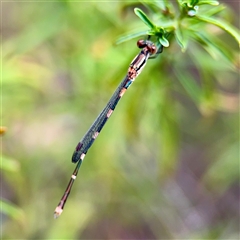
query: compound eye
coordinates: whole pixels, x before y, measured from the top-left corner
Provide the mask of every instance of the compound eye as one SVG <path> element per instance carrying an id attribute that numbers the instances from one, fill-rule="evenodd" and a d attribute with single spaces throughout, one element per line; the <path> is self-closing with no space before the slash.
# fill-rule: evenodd
<path id="1" fill-rule="evenodd" d="M 144 40 L 138 40 L 137 42 L 137 46 L 140 48 L 144 48 L 146 45 L 146 41 Z"/>
<path id="2" fill-rule="evenodd" d="M 153 44 L 149 46 L 148 45 L 148 49 L 152 55 L 156 53 L 157 51 L 157 49 L 155 45 Z"/>

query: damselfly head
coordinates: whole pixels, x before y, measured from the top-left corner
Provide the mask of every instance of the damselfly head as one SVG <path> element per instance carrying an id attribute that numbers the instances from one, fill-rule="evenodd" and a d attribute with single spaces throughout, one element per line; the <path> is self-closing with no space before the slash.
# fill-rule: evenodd
<path id="1" fill-rule="evenodd" d="M 140 49 L 143 48 L 147 48 L 147 49 L 150 53 L 152 55 L 156 53 L 157 51 L 157 49 L 154 43 L 148 40 L 139 40 L 137 41 L 137 45 Z"/>
<path id="2" fill-rule="evenodd" d="M 137 46 L 140 48 L 144 48 L 146 45 L 146 40 L 138 40 L 137 42 Z"/>

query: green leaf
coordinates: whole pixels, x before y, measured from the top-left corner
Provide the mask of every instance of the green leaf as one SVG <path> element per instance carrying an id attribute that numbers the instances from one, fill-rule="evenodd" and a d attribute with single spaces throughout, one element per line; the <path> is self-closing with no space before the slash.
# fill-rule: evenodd
<path id="1" fill-rule="evenodd" d="M 182 4 L 182 0 L 177 0 L 178 5 L 179 9 L 181 8 Z"/>
<path id="2" fill-rule="evenodd" d="M 176 68 L 173 68 L 175 74 L 179 80 L 183 87 L 192 99 L 198 104 L 200 103 L 201 95 L 201 90 L 199 86 L 198 86 L 194 80 L 189 74 L 185 72 L 184 74 Z"/>
<path id="3" fill-rule="evenodd" d="M 160 1 L 152 0 L 150 3 L 149 0 L 142 0 L 141 3 L 152 12 L 157 13 L 155 14 L 159 14 L 159 10 L 164 11 L 166 11 L 167 8 L 165 3 L 163 2 L 165 1 Z"/>
<path id="4" fill-rule="evenodd" d="M 186 4 L 190 4 L 190 1 L 188 0 L 178 0 L 178 3 L 181 5 Z"/>
<path id="5" fill-rule="evenodd" d="M 200 0 L 191 0 L 191 3 L 187 5 L 189 6 L 193 6 L 198 5 L 199 1 Z"/>
<path id="6" fill-rule="evenodd" d="M 141 31 L 135 32 L 137 31 L 131 32 L 129 32 L 129 33 L 125 35 L 120 37 L 116 40 L 116 44 L 119 44 L 132 39 L 138 37 L 146 35 L 150 35 L 152 34 L 148 31 L 150 30 L 144 30 L 146 31 Z"/>
<path id="7" fill-rule="evenodd" d="M 208 35 L 203 32 L 193 31 L 191 32 L 192 36 L 196 41 L 200 43 L 205 50 L 215 59 L 220 55 L 225 58 L 232 63 L 234 60 L 234 55 L 231 50 L 230 52 L 228 49 L 218 38 L 213 35 Z"/>
<path id="8" fill-rule="evenodd" d="M 204 15 L 206 16 L 210 16 L 215 15 L 223 11 L 226 11 L 227 10 L 225 5 L 221 5 L 223 4 L 216 6 L 217 7 L 207 9 L 207 11 L 205 8 Z"/>
<path id="9" fill-rule="evenodd" d="M 214 0 L 202 0 L 200 1 L 199 1 L 197 5 L 200 5 L 207 4 L 215 6 L 219 5 L 219 2 Z"/>
<path id="10" fill-rule="evenodd" d="M 197 6 L 207 4 L 210 5 L 215 5 L 213 6 L 219 5 L 219 2 L 215 0 L 194 0 L 188 1 L 190 0 L 186 0 L 181 2 L 183 3 L 181 4 L 187 4 L 188 7 L 193 7 L 197 5 L 199 5 Z"/>
<path id="11" fill-rule="evenodd" d="M 141 9 L 137 8 L 134 8 L 134 11 L 137 16 L 150 28 L 153 29 L 157 28 L 156 27 L 154 24 Z"/>
<path id="12" fill-rule="evenodd" d="M 188 44 L 187 38 L 184 37 L 182 30 L 179 26 L 174 32 L 176 39 L 182 50 L 185 51 L 187 47 L 187 42 Z"/>
<path id="13" fill-rule="evenodd" d="M 240 44 L 240 36 L 238 30 L 234 27 L 229 25 L 229 24 L 218 19 L 218 20 L 208 17 L 198 15 L 195 17 L 205 22 L 207 22 L 219 27 L 220 28 L 222 29 L 231 35 L 235 38 L 238 44 Z"/>
<path id="14" fill-rule="evenodd" d="M 159 37 L 159 42 L 165 47 L 169 47 L 169 43 L 167 39 L 163 36 L 160 38 Z"/>
<path id="15" fill-rule="evenodd" d="M 0 200 L 1 212 L 5 214 L 18 221 L 22 221 L 24 218 L 24 214 L 22 210 L 16 206 L 11 203 L 8 202 L 1 199 Z"/>

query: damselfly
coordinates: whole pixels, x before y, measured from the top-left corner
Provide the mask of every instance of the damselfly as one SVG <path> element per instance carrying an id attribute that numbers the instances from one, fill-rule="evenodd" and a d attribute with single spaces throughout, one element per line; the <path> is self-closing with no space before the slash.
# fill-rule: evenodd
<path id="1" fill-rule="evenodd" d="M 72 158 L 72 162 L 78 164 L 72 174 L 71 178 L 67 187 L 58 205 L 55 210 L 54 215 L 55 218 L 59 217 L 62 213 L 63 209 L 71 190 L 73 183 L 77 176 L 79 169 L 86 154 L 89 149 L 97 137 L 114 110 L 119 101 L 129 87 L 135 79 L 140 73 L 143 69 L 146 64 L 149 57 L 153 57 L 157 54 L 162 52 L 163 48 L 161 45 L 158 49 L 151 41 L 147 40 L 140 40 L 136 43 L 141 50 L 140 52 L 134 59 L 131 63 L 128 69 L 127 75 L 119 85 L 113 94 L 106 106 L 99 115 L 94 122 L 87 132 L 78 144 L 73 154 Z"/>

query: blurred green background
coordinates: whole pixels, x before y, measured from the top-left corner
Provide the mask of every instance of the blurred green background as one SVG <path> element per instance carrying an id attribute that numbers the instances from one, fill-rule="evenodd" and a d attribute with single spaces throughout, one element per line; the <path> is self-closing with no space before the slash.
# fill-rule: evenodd
<path id="1" fill-rule="evenodd" d="M 71 157 L 76 145 L 107 102 L 115 89 L 126 73 L 129 64 L 139 51 L 136 46 L 136 39 L 118 45 L 114 44 L 119 36 L 131 30 L 144 27 L 142 22 L 134 15 L 133 8 L 142 6 L 136 3 L 118 2 L 39 2 L 2 2 L 2 22 L 1 26 L 2 44 L 2 89 L 2 125 L 7 127 L 6 133 L 2 136 L 1 185 L 2 210 L 1 219 L 2 239 L 239 239 L 239 105 L 239 61 L 237 57 L 235 66 L 213 58 L 190 42 L 187 50 L 183 53 L 177 43 L 173 41 L 158 58 L 149 61 L 145 69 L 124 96 L 111 118 L 86 156 L 63 213 L 57 220 L 53 220 L 53 212 L 65 189 L 75 165 L 71 163 Z M 215 99 L 208 102 L 204 98 L 197 105 L 186 92 L 178 78 L 182 73 L 183 79 L 190 74 L 196 77 L 195 81 L 201 86 L 204 78 L 204 85 Z M 206 69 L 210 65 L 215 71 L 213 80 L 205 71 L 201 76 L 192 63 L 191 55 L 199 56 L 199 65 Z M 231 23 L 239 23 L 238 1 L 226 1 L 230 8 Z M 213 33 L 226 41 L 234 52 L 238 51 L 238 45 L 225 34 L 217 31 Z M 209 61 L 202 61 L 202 56 Z"/>

